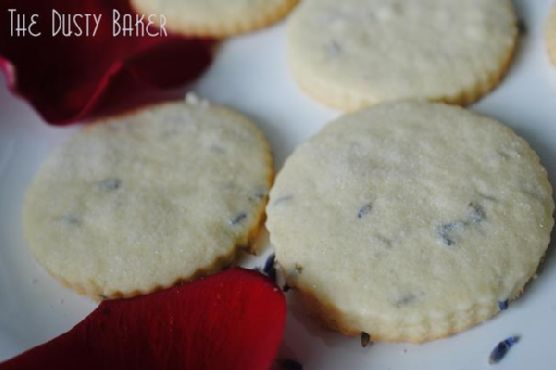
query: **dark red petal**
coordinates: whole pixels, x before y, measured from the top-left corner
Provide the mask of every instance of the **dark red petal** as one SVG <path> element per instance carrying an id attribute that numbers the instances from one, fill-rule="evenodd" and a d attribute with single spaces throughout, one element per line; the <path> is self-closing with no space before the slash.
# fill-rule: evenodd
<path id="1" fill-rule="evenodd" d="M 112 13 L 114 9 L 123 14 L 133 14 L 128 0 L 84 0 L 74 1 L 60 0 L 42 1 L 3 0 L 0 4 L 0 69 L 6 74 L 9 88 L 15 93 L 28 100 L 48 122 L 59 124 L 65 124 L 92 117 L 106 111 L 129 108 L 139 103 L 156 101 L 165 96 L 167 90 L 179 87 L 199 76 L 211 62 L 213 42 L 208 40 L 188 39 L 171 35 L 167 37 L 135 37 L 113 36 L 112 23 Z M 64 14 L 103 14 L 97 34 L 93 37 L 74 37 L 52 36 L 52 9 Z M 26 14 L 28 19 L 33 14 L 39 14 L 38 23 L 33 29 L 42 33 L 41 37 L 19 37 L 10 34 L 10 14 L 7 9 L 17 9 L 17 14 Z"/>
<path id="2" fill-rule="evenodd" d="M 104 302 L 91 314 L 69 332 L 45 344 L 30 350 L 15 358 L 0 365 L 0 370 L 28 369 L 87 370 L 109 369 L 152 370 L 158 369 L 221 370 L 269 370 L 283 336 L 286 313 L 285 296 L 271 281 L 259 273 L 251 270 L 233 269 L 205 279 L 145 296 Z"/>

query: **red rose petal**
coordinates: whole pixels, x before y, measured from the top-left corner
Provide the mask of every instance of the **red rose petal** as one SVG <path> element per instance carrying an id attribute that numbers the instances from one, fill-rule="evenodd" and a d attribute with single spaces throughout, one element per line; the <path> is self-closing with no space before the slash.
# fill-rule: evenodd
<path id="1" fill-rule="evenodd" d="M 233 269 L 205 279 L 145 296 L 104 302 L 82 322 L 78 324 L 69 332 L 47 343 L 30 350 L 0 365 L 0 370 L 26 369 L 89 370 L 109 369 L 152 370 L 160 369 L 207 370 L 269 370 L 283 336 L 286 312 L 285 296 L 271 281 L 259 273 L 251 270 Z"/>
<path id="2" fill-rule="evenodd" d="M 3 0 L 0 4 L 0 69 L 6 74 L 9 88 L 15 93 L 28 100 L 49 123 L 66 124 L 94 116 L 112 108 L 123 109 L 143 102 L 157 100 L 162 96 L 161 92 L 179 87 L 199 76 L 210 63 L 212 58 L 212 41 L 186 38 L 170 35 L 166 37 L 135 37 L 113 36 L 112 23 L 112 13 L 114 9 L 123 14 L 134 14 L 127 0 L 84 0 L 74 1 L 60 0 L 42 1 Z M 103 14 L 96 36 L 64 37 L 60 35 L 52 36 L 52 9 L 65 14 Z M 26 14 L 28 20 L 32 14 L 39 14 L 37 25 L 32 29 L 43 34 L 39 37 L 11 35 L 9 9 L 16 9 L 18 14 Z"/>

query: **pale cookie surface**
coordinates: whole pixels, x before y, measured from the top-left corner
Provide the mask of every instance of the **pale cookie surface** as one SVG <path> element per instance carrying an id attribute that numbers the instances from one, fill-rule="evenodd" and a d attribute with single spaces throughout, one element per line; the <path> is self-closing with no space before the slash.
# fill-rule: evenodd
<path id="1" fill-rule="evenodd" d="M 548 52 L 551 60 L 554 65 L 556 65 L 556 2 L 553 6 L 549 16 L 546 29 L 546 37 Z"/>
<path id="2" fill-rule="evenodd" d="M 147 14 L 163 14 L 166 18 L 165 29 L 187 35 L 217 37 L 224 37 L 238 34 L 267 26 L 283 17 L 297 4 L 298 0 L 132 0 L 132 4 L 139 12 Z"/>
<path id="3" fill-rule="evenodd" d="M 82 130 L 54 151 L 41 168 L 27 192 L 23 212 L 24 234 L 35 257 L 49 272 L 74 289 L 92 296 L 116 297 L 144 293 L 221 268 L 235 257 L 237 246 L 246 246 L 261 224 L 267 197 L 273 175 L 273 165 L 269 146 L 259 129 L 246 118 L 223 107 L 179 102 L 146 108 L 129 115 L 101 121 Z"/>
<path id="4" fill-rule="evenodd" d="M 290 68 L 303 89 L 320 101 L 343 110 L 351 110 L 376 103 L 401 99 L 415 98 L 461 104 L 471 103 L 496 86 L 509 66 L 517 36 L 516 18 L 510 0 L 485 1 L 481 0 L 305 0 L 293 13 L 288 23 L 288 53 Z"/>
<path id="5" fill-rule="evenodd" d="M 300 290 L 312 309 L 331 327 L 347 334 L 370 333 L 372 340 L 421 342 L 445 336 L 463 330 L 495 315 L 506 302 L 519 296 L 526 282 L 533 276 L 549 242 L 554 205 L 546 172 L 534 151 L 509 129 L 489 118 L 481 117 L 457 107 L 439 104 L 402 102 L 384 104 L 339 118 L 295 151 L 279 174 L 270 196 L 267 225 L 278 263 L 285 273 L 288 284 Z"/>

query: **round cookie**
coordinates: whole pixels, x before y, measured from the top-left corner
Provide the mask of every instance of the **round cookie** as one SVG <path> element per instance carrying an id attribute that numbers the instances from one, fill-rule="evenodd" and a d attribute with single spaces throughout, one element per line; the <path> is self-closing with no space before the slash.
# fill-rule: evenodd
<path id="1" fill-rule="evenodd" d="M 188 36 L 215 37 L 226 37 L 265 27 L 284 17 L 297 4 L 298 0 L 132 0 L 133 7 L 138 11 L 145 14 L 163 14 L 166 18 L 167 22 L 165 26 L 170 31 L 184 34 Z"/>
<path id="2" fill-rule="evenodd" d="M 546 33 L 547 46 L 550 59 L 555 66 L 556 64 L 556 2 L 553 6 L 549 16 L 547 24 Z"/>
<path id="3" fill-rule="evenodd" d="M 273 163 L 268 143 L 256 126 L 245 117 L 226 108 L 202 103 L 177 102 L 147 108 L 125 116 L 102 120 L 85 128 L 55 150 L 45 162 L 28 189 L 23 210 L 24 234 L 35 257 L 48 271 L 67 285 L 81 293 L 96 297 L 120 297 L 145 293 L 214 271 L 231 263 L 239 247 L 248 247 L 263 222 L 264 209 L 273 177 Z"/>
<path id="4" fill-rule="evenodd" d="M 289 286 L 299 289 L 310 308 L 330 327 L 348 335 L 368 333 L 372 340 L 422 342 L 459 332 L 493 316 L 510 301 L 520 295 L 527 281 L 533 277 L 549 243 L 554 205 L 546 172 L 535 153 L 524 140 L 494 120 L 476 115 L 459 107 L 421 102 L 400 102 L 383 104 L 341 117 L 296 150 L 279 174 L 270 195 L 267 225 L 277 258 Z"/>
<path id="5" fill-rule="evenodd" d="M 510 0 L 488 1 L 464 0 L 357 0 L 305 0 L 296 10 L 288 21 L 288 55 L 290 67 L 301 88 L 318 100 L 333 107 L 348 111 L 381 102 L 403 99 L 424 99 L 460 104 L 470 104 L 495 87 L 509 67 L 517 38 L 516 18 Z"/>

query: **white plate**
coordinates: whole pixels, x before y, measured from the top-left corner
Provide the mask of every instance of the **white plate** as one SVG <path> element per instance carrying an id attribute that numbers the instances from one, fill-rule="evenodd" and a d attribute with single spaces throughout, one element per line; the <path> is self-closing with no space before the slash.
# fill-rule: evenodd
<path id="1" fill-rule="evenodd" d="M 494 319 L 461 334 L 420 346 L 383 344 L 361 349 L 357 338 L 345 338 L 340 335 L 323 331 L 309 319 L 290 293 L 290 309 L 282 355 L 298 359 L 306 370 L 429 369 L 489 369 L 488 353 L 501 340 L 510 335 L 520 334 L 522 339 L 496 369 L 554 369 L 556 354 L 553 345 L 556 333 L 556 256 L 549 252 L 542 275 L 528 287 L 525 295 Z M 20 222 L 22 198 L 26 187 L 40 164 L 52 147 L 69 136 L 75 128 L 50 128 L 24 103 L 8 94 L 0 77 L 0 361 L 47 340 L 69 329 L 95 307 L 94 303 L 62 287 L 34 262 L 22 239 Z M 278 26 L 226 42 L 212 68 L 198 84 L 196 90 L 203 97 L 232 106 L 256 119 L 272 142 L 278 168 L 297 145 L 313 134 L 339 113 L 323 107 L 302 94 L 290 76 L 286 67 L 284 25 Z M 513 128 L 528 141 L 539 154 L 551 177 L 552 183 L 556 185 L 556 68 L 549 64 L 545 51 L 543 31 L 550 0 L 515 0 L 516 7 L 526 26 L 526 32 L 508 76 L 496 90 L 471 109 L 496 117 Z M 248 263 L 261 264 L 263 257 Z"/>

